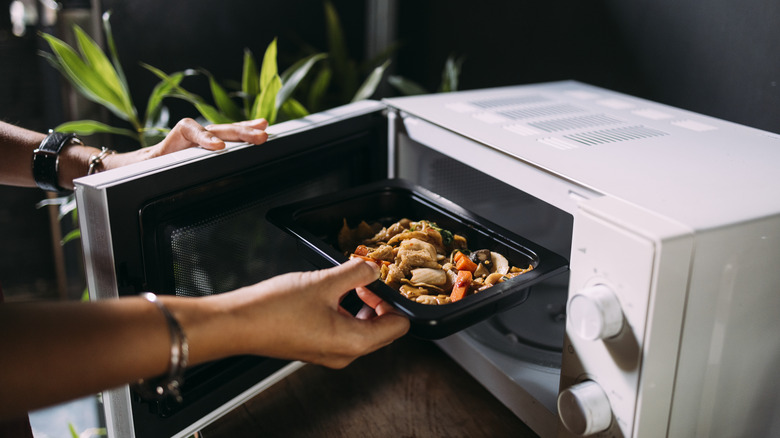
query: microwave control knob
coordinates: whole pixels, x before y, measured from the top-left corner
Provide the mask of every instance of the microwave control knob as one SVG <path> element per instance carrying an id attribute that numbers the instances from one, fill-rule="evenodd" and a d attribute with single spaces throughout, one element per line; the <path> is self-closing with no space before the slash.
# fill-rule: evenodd
<path id="1" fill-rule="evenodd" d="M 612 412 L 607 396 L 598 383 L 589 380 L 571 386 L 560 393 L 557 402 L 559 416 L 563 424 L 571 433 L 581 436 L 586 436 L 605 431 L 610 427 L 612 420 Z"/>
<path id="2" fill-rule="evenodd" d="M 608 339 L 619 334 L 623 326 L 623 316 L 620 304 L 614 292 L 607 285 L 599 284 L 579 290 L 570 300 L 567 314 L 569 319 L 570 328 L 582 338 L 588 340 Z"/>

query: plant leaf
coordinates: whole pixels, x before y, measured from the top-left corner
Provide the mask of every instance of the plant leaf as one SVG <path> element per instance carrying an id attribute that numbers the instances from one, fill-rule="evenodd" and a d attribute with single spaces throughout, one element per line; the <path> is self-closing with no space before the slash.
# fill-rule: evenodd
<path id="1" fill-rule="evenodd" d="M 274 38 L 267 48 L 264 55 L 260 73 L 260 88 L 262 93 L 278 76 L 277 55 L 277 39 Z"/>
<path id="2" fill-rule="evenodd" d="M 137 122 L 137 116 L 129 95 L 124 88 L 116 71 L 111 63 L 102 50 L 92 38 L 91 39 L 81 27 L 74 25 L 74 32 L 76 36 L 79 48 L 88 66 L 90 66 L 97 76 L 113 94 L 113 97 L 117 103 L 130 118 L 132 120 Z"/>
<path id="3" fill-rule="evenodd" d="M 111 11 L 106 11 L 102 16 L 104 32 L 106 36 L 107 44 L 111 57 L 114 68 L 127 94 L 129 95 L 129 88 L 127 80 L 118 57 L 118 52 L 116 48 L 110 21 Z"/>
<path id="4" fill-rule="evenodd" d="M 181 87 L 168 75 L 159 69 L 150 65 L 141 63 L 143 67 L 149 70 L 165 82 L 171 85 L 174 92 L 168 93 L 168 96 L 182 99 L 191 103 L 200 113 L 204 117 L 211 123 L 217 124 L 226 123 L 231 123 L 232 121 L 221 113 L 214 107 L 210 105 L 201 97 L 193 93 L 187 91 Z"/>
<path id="5" fill-rule="evenodd" d="M 326 21 L 329 53 L 333 63 L 334 70 L 338 71 L 342 71 L 346 69 L 346 61 L 348 58 L 345 41 L 339 17 L 331 1 L 324 1 Z"/>
<path id="6" fill-rule="evenodd" d="M 65 235 L 62 239 L 61 241 L 61 245 L 64 245 L 69 242 L 75 240 L 79 239 L 81 237 L 80 233 L 80 229 L 76 229 L 72 230 Z"/>
<path id="7" fill-rule="evenodd" d="M 260 118 L 265 118 L 270 125 L 275 123 L 278 110 L 276 104 L 278 93 L 282 86 L 281 80 L 278 75 L 274 75 L 269 82 L 263 89 L 258 99 L 259 104 L 256 104 L 256 107 L 252 117 L 253 119 Z"/>
<path id="8" fill-rule="evenodd" d="M 338 87 L 338 93 L 342 101 L 348 100 L 354 90 L 358 88 L 359 76 L 359 71 L 354 60 L 350 59 L 341 23 L 336 10 L 331 1 L 327 0 L 325 4 L 326 23 L 328 39 L 328 47 L 330 56 L 329 63 L 332 67 L 333 71 L 333 77 Z"/>
<path id="9" fill-rule="evenodd" d="M 458 84 L 463 58 L 455 59 L 454 55 L 450 55 L 447 59 L 442 74 L 442 82 L 440 88 L 440 92 L 450 92 L 458 90 Z"/>
<path id="10" fill-rule="evenodd" d="M 210 88 L 217 108 L 228 118 L 234 121 L 239 121 L 243 118 L 240 109 L 225 90 L 208 71 L 206 73 L 209 79 Z"/>
<path id="11" fill-rule="evenodd" d="M 300 60 L 290 67 L 281 75 L 282 87 L 276 97 L 276 104 L 277 108 L 282 107 L 294 92 L 295 90 L 314 65 L 319 61 L 327 57 L 327 54 L 315 54 Z"/>
<path id="12" fill-rule="evenodd" d="M 401 76 L 394 75 L 390 75 L 388 78 L 388 82 L 394 87 L 402 94 L 407 96 L 424 94 L 428 94 L 428 91 L 423 87 L 417 83 L 409 79 L 405 78 Z"/>
<path id="13" fill-rule="evenodd" d="M 213 106 L 205 103 L 192 101 L 186 98 L 184 100 L 189 100 L 196 108 L 200 114 L 212 124 L 218 124 L 233 123 L 234 121 L 223 114 Z"/>
<path id="14" fill-rule="evenodd" d="M 390 64 L 390 59 L 381 65 L 375 68 L 358 90 L 352 100 L 354 102 L 370 98 L 374 93 L 379 84 L 381 83 L 382 77 L 385 71 Z"/>
<path id="15" fill-rule="evenodd" d="M 132 115 L 125 113 L 119 100 L 100 78 L 89 67 L 70 46 L 53 36 L 43 33 L 42 36 L 50 46 L 62 71 L 71 84 L 86 98 L 104 106 L 116 115 L 124 120 L 130 121 Z"/>
<path id="16" fill-rule="evenodd" d="M 146 124 L 153 123 L 158 118 L 163 100 L 173 89 L 175 85 L 179 85 L 185 74 L 182 72 L 177 72 L 169 75 L 170 81 L 162 80 L 156 85 L 150 94 L 146 109 L 146 114 L 145 116 Z"/>
<path id="17" fill-rule="evenodd" d="M 138 141 L 137 133 L 128 129 L 113 127 L 97 121 L 89 120 L 80 120 L 78 121 L 72 121 L 61 124 L 56 127 L 55 131 L 61 132 L 74 133 L 84 136 L 92 135 L 96 133 L 107 133 L 128 136 Z"/>
<path id="18" fill-rule="evenodd" d="M 333 72 L 328 66 L 319 71 L 312 84 L 309 92 L 308 101 L 308 106 L 311 110 L 316 111 L 324 108 L 324 101 L 329 87 L 330 85 Z"/>
<path id="19" fill-rule="evenodd" d="M 244 49 L 244 57 L 242 77 L 242 90 L 247 97 L 254 98 L 260 91 L 260 84 L 258 70 L 251 51 L 248 49 Z"/>
<path id="20" fill-rule="evenodd" d="M 280 110 L 285 115 L 288 120 L 291 120 L 303 117 L 309 115 L 309 111 L 297 100 L 293 98 L 290 98 L 283 103 Z"/>

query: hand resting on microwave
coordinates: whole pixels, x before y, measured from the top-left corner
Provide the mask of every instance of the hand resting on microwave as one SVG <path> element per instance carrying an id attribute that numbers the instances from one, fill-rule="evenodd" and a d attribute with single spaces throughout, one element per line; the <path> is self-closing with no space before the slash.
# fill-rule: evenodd
<path id="1" fill-rule="evenodd" d="M 181 119 L 167 136 L 158 144 L 129 152 L 119 153 L 86 145 L 76 138 L 57 133 L 50 136 L 18 127 L 4 122 L 0 122 L 0 142 L 3 158 L 0 162 L 0 184 L 27 187 L 39 187 L 52 191 L 73 190 L 73 179 L 92 173 L 115 168 L 153 158 L 184 149 L 199 146 L 209 150 L 220 150 L 225 148 L 225 141 L 237 141 L 258 144 L 264 143 L 268 137 L 265 131 L 268 125 L 267 121 L 262 119 L 226 124 L 203 126 L 192 119 Z M 47 143 L 47 148 L 53 148 L 48 157 L 38 156 L 30 163 L 36 149 L 43 149 L 44 139 Z M 51 164 L 47 165 L 46 158 L 51 158 Z"/>

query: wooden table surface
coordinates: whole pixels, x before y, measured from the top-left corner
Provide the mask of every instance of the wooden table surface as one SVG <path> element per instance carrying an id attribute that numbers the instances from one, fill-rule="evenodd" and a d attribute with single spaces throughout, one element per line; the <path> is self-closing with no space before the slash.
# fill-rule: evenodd
<path id="1" fill-rule="evenodd" d="M 286 437 L 536 437 L 538 436 L 433 343 L 407 336 L 380 350 L 357 360 L 345 369 L 335 370 L 313 365 L 307 365 L 234 410 L 202 431 L 201 438 Z"/>

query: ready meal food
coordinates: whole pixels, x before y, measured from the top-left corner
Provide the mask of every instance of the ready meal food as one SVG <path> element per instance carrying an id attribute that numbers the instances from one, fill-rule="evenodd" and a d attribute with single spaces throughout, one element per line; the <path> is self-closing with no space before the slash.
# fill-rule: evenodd
<path id="1" fill-rule="evenodd" d="M 520 268 L 510 265 L 509 261 L 500 253 L 486 249 L 470 249 L 466 238 L 439 227 L 436 223 L 425 220 L 415 221 L 403 219 L 387 227 L 362 221 L 356 228 L 350 228 L 345 220 L 338 236 L 339 247 L 352 258 L 357 257 L 377 263 L 380 267 L 380 279 L 409 299 L 424 304 L 445 304 L 458 301 L 469 295 L 478 293 L 498 283 L 530 271 L 533 267 Z"/>

